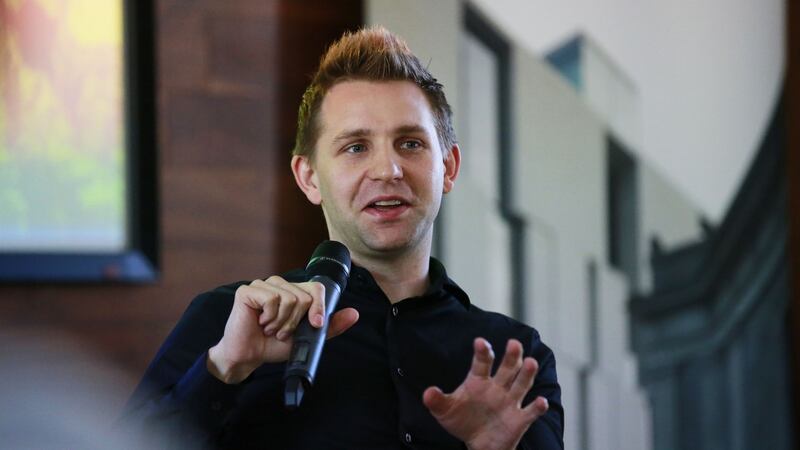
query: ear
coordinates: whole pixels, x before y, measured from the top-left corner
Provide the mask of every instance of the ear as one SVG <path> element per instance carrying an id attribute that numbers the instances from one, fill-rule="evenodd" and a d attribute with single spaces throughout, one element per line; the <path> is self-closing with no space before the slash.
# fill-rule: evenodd
<path id="1" fill-rule="evenodd" d="M 321 205 L 321 196 L 317 176 L 315 171 L 308 156 L 296 155 L 292 157 L 291 168 L 296 182 L 298 186 L 303 192 L 311 203 L 317 205 Z"/>
<path id="2" fill-rule="evenodd" d="M 444 162 L 443 193 L 448 194 L 452 189 L 459 173 L 461 157 L 460 156 L 460 150 L 457 144 L 454 144 L 448 153 L 445 157 Z"/>

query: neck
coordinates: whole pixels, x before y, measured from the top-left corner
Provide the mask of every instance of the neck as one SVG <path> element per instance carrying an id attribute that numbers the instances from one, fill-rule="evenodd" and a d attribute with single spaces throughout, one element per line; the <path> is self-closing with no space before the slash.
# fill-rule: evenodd
<path id="1" fill-rule="evenodd" d="M 423 249 L 415 249 L 398 255 L 373 257 L 362 255 L 352 255 L 353 261 L 368 270 L 372 275 L 376 282 L 392 303 L 411 297 L 423 295 L 429 287 L 429 272 L 430 246 L 419 246 Z"/>

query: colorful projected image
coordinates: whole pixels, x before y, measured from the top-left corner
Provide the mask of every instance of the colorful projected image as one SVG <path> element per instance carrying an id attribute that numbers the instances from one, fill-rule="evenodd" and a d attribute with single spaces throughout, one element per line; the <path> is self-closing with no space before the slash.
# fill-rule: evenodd
<path id="1" fill-rule="evenodd" d="M 0 251 L 53 252 L 120 251 L 126 246 L 126 209 L 124 67 L 122 0 L 0 0 Z"/>

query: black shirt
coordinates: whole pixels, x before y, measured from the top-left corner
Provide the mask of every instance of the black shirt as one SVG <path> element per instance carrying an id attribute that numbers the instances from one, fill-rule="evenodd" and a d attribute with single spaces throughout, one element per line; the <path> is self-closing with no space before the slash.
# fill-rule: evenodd
<path id="1" fill-rule="evenodd" d="M 550 410 L 527 430 L 518 448 L 544 450 L 563 448 L 563 417 L 554 356 L 532 328 L 497 313 L 486 312 L 470 304 L 468 297 L 446 274 L 443 265 L 431 257 L 430 286 L 425 295 L 391 304 L 367 270 L 355 266 L 337 308 L 353 307 L 361 314 L 357 323 L 342 335 L 327 341 L 313 388 L 295 413 L 283 409 L 283 364 L 264 364 L 239 385 L 225 385 L 206 370 L 207 350 L 220 340 L 233 303 L 235 291 L 243 282 L 223 286 L 195 298 L 155 357 L 128 404 L 122 420 L 177 430 L 191 427 L 201 430 L 203 441 L 215 448 L 304 449 L 462 449 L 466 446 L 444 430 L 421 402 L 424 389 L 434 385 L 449 393 L 461 384 L 471 367 L 474 337 L 485 337 L 496 351 L 495 369 L 502 359 L 507 339 L 515 338 L 522 342 L 525 355 L 536 358 L 541 368 L 523 405 L 542 395 L 548 399 Z M 291 283 L 309 279 L 301 269 L 283 275 Z"/>

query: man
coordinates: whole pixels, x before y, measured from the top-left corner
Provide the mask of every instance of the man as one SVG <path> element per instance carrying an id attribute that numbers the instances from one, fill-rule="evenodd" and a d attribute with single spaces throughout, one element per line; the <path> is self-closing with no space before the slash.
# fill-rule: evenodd
<path id="1" fill-rule="evenodd" d="M 225 286 L 196 297 L 154 360 L 128 406 L 127 417 L 176 428 L 188 424 L 201 430 L 204 442 L 224 448 L 357 449 L 388 448 L 561 449 L 563 419 L 554 358 L 533 329 L 498 314 L 485 312 L 470 304 L 467 295 L 446 275 L 443 265 L 430 256 L 433 225 L 443 196 L 453 188 L 460 167 L 460 152 L 452 129 L 451 112 L 442 88 L 400 39 L 380 27 L 347 34 L 327 51 L 300 107 L 297 139 L 291 166 L 297 183 L 310 202 L 322 207 L 331 239 L 344 243 L 351 252 L 353 267 L 348 285 L 330 322 L 330 332 L 314 386 L 297 412 L 282 409 L 282 375 L 296 325 L 305 317 L 317 328 L 324 322 L 324 288 L 300 270 L 262 280 Z M 494 363 L 495 350 L 503 360 Z"/>

